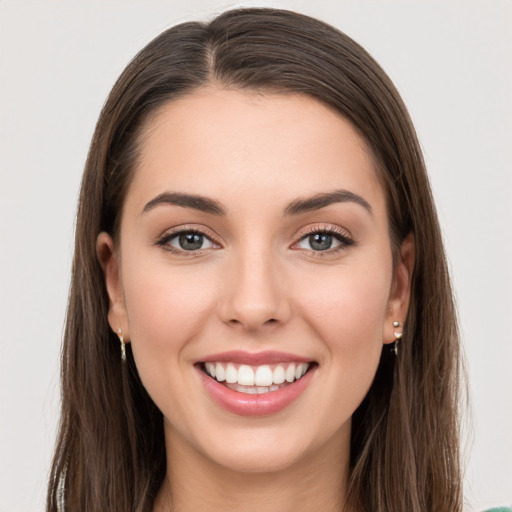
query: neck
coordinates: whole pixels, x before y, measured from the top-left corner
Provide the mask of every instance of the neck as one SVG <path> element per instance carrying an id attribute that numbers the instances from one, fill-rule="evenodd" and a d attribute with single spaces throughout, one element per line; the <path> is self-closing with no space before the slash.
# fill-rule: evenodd
<path id="1" fill-rule="evenodd" d="M 224 467 L 205 457 L 187 443 L 181 442 L 175 438 L 170 442 L 166 431 L 166 437 L 168 468 L 166 477 L 155 503 L 154 512 L 191 512 L 199 510 L 206 512 L 222 510 L 253 512 L 296 512 L 318 510 L 325 512 L 339 512 L 343 510 L 348 474 L 350 427 L 345 432 L 341 432 L 322 446 L 284 469 L 268 472 L 240 472 Z"/>

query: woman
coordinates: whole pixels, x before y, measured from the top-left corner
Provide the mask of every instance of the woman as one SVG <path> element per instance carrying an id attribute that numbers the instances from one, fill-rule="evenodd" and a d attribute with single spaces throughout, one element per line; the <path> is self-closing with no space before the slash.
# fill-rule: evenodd
<path id="1" fill-rule="evenodd" d="M 79 204 L 74 265 L 63 358 L 63 406 L 61 427 L 48 494 L 48 510 L 214 510 L 227 505 L 236 510 L 453 511 L 462 509 L 458 440 L 459 346 L 454 308 L 440 231 L 419 146 L 409 116 L 392 83 L 371 57 L 351 39 L 324 23 L 291 12 L 263 9 L 230 10 L 207 24 L 186 23 L 164 32 L 135 57 L 113 88 L 97 124 L 85 170 Z"/>

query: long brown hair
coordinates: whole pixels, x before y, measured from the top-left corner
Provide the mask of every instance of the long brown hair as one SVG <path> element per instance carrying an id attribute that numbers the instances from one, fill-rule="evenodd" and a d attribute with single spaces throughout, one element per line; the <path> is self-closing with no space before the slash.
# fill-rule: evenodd
<path id="1" fill-rule="evenodd" d="M 62 359 L 62 411 L 59 434 L 50 477 L 46 511 L 56 511 L 59 481 L 63 486 L 67 512 L 129 511 L 149 512 L 166 473 L 166 464 L 162 415 L 143 388 L 128 344 L 126 364 L 121 363 L 118 339 L 107 323 L 108 302 L 102 272 L 95 253 L 96 238 L 102 230 L 117 235 L 125 192 L 136 166 L 142 132 L 150 117 L 165 103 L 214 82 L 229 88 L 302 93 L 318 99 L 349 120 L 369 144 L 387 197 L 391 241 L 396 258 L 402 239 L 413 232 L 416 246 L 411 302 L 398 358 L 385 345 L 374 383 L 353 417 L 348 504 L 355 510 L 378 512 L 452 512 L 462 510 L 458 431 L 459 349 L 455 311 L 439 225 L 420 147 L 408 113 L 390 79 L 364 49 L 347 36 L 321 21 L 288 11 L 268 9 L 240 9 L 226 12 L 208 23 L 187 22 L 167 30 L 145 47 L 125 69 L 109 96 L 98 121 L 85 168 L 78 208 L 74 261 Z"/>

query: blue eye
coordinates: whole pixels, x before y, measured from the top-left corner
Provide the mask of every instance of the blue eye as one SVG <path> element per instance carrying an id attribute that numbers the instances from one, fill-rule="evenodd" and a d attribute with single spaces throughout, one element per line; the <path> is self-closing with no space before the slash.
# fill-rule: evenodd
<path id="1" fill-rule="evenodd" d="M 340 241 L 334 238 L 334 236 L 328 233 L 322 233 L 318 232 L 307 236 L 300 240 L 298 246 L 302 249 L 306 249 L 316 251 L 325 251 L 336 247 L 342 244 Z"/>
<path id="2" fill-rule="evenodd" d="M 345 235 L 334 231 L 318 230 L 300 239 L 297 245 L 298 248 L 316 252 L 325 252 L 341 250 L 346 247 L 354 245 L 354 241 L 349 238 Z"/>
<path id="3" fill-rule="evenodd" d="M 167 234 L 158 242 L 159 245 L 166 246 L 170 246 L 173 250 L 190 252 L 213 248 L 214 244 L 210 239 L 200 232 L 192 231 L 182 231 L 182 232 Z"/>

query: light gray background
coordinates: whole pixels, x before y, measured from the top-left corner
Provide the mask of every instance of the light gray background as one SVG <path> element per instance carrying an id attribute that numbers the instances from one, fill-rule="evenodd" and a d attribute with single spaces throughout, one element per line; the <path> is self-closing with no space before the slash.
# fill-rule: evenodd
<path id="1" fill-rule="evenodd" d="M 59 393 L 58 384 L 59 353 L 68 291 L 75 205 L 81 173 L 97 116 L 108 91 L 130 58 L 146 43 L 164 29 L 179 21 L 208 17 L 229 7 L 244 5 L 267 5 L 288 8 L 316 16 L 342 29 L 368 49 L 394 79 L 412 114 L 424 149 L 442 221 L 457 294 L 468 366 L 473 418 L 466 428 L 468 435 L 466 486 L 468 509 L 512 503 L 512 199 L 512 4 L 511 0 L 474 1 L 279 1 L 232 3 L 204 0 L 156 1 L 50 1 L 0 0 L 0 508 L 0 512 L 43 510 L 47 477 L 58 416 Z"/>

